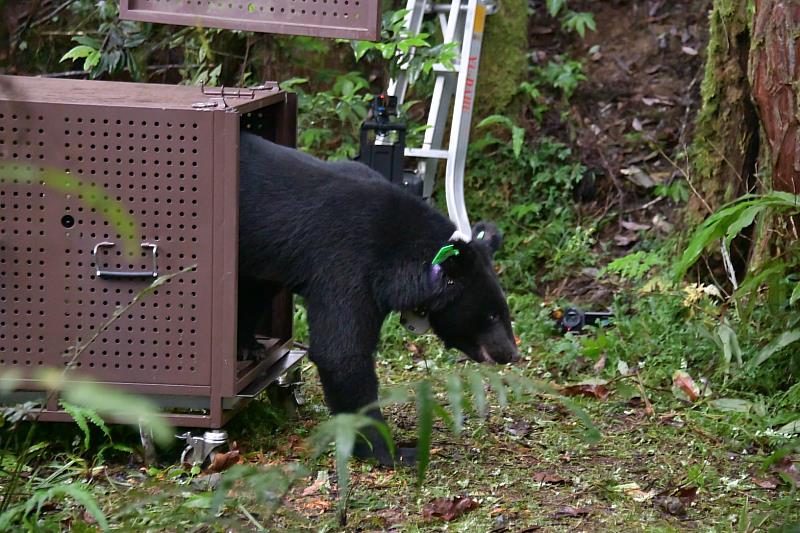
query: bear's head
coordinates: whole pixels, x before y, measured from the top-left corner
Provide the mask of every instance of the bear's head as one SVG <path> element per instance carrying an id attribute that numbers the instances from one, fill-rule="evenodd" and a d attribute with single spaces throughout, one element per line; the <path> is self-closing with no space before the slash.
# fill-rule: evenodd
<path id="1" fill-rule="evenodd" d="M 493 225 L 486 224 L 483 236 L 475 231 L 476 239 L 470 242 L 459 240 L 452 241 L 451 254 L 438 265 L 432 265 L 432 282 L 439 287 L 438 296 L 430 303 L 429 318 L 432 329 L 444 342 L 446 346 L 458 349 L 477 362 L 498 363 L 509 363 L 518 360 L 518 351 L 511 325 L 509 309 L 492 264 L 492 255 L 500 241 L 499 233 Z"/>

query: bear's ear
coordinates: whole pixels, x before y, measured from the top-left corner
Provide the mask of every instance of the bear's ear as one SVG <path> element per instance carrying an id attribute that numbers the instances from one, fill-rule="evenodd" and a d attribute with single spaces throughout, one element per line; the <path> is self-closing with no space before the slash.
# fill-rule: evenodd
<path id="1" fill-rule="evenodd" d="M 473 241 L 484 246 L 486 246 L 492 256 L 498 251 L 502 244 L 503 235 L 502 234 L 496 225 L 490 222 L 483 221 L 479 221 L 472 228 Z"/>
<path id="2" fill-rule="evenodd" d="M 444 279 L 449 284 L 461 278 L 466 277 L 474 266 L 476 261 L 475 252 L 469 244 L 462 240 L 458 239 L 450 242 L 439 250 L 431 265 L 431 279 L 435 284 Z"/>

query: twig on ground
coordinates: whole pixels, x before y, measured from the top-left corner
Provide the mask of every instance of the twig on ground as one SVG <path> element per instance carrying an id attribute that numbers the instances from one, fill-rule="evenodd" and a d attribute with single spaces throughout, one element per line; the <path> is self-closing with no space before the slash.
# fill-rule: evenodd
<path id="1" fill-rule="evenodd" d="M 648 397 L 642 380 L 640 375 L 637 371 L 635 374 L 638 388 L 642 396 L 642 398 L 645 404 L 645 413 L 651 416 L 655 414 L 654 408 L 650 402 Z"/>
<path id="2" fill-rule="evenodd" d="M 702 204 L 709 214 L 713 214 L 713 210 L 710 206 L 698 191 L 693 184 L 690 176 L 686 170 L 681 167 L 673 160 L 653 141 L 652 145 L 657 152 L 674 168 L 683 176 L 693 193 Z"/>

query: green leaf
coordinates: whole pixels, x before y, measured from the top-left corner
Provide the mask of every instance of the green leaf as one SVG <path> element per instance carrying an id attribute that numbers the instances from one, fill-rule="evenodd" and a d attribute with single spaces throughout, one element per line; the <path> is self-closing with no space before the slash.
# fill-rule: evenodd
<path id="1" fill-rule="evenodd" d="M 340 492 L 339 501 L 341 506 L 345 505 L 349 491 L 349 467 L 348 463 L 353 451 L 358 428 L 360 427 L 355 419 L 350 418 L 354 415 L 337 415 L 347 417 L 336 425 L 335 434 L 335 460 L 337 475 L 338 485 Z"/>
<path id="2" fill-rule="evenodd" d="M 783 434 L 789 436 L 800 434 L 800 419 L 796 419 L 786 424 L 777 430 L 778 432 Z"/>
<path id="3" fill-rule="evenodd" d="M 22 373 L 17 369 L 11 368 L 0 372 L 0 394 L 7 394 L 13 392 L 18 386 L 22 378 Z"/>
<path id="4" fill-rule="evenodd" d="M 102 41 L 94 37 L 86 35 L 80 35 L 72 38 L 72 42 L 73 41 L 81 45 L 84 45 L 90 47 L 95 50 L 98 50 L 102 48 Z"/>
<path id="5" fill-rule="evenodd" d="M 89 46 L 83 45 L 75 46 L 61 57 L 60 62 L 63 62 L 67 60 L 71 60 L 84 59 L 88 57 L 92 54 L 97 53 L 96 49 Z"/>
<path id="6" fill-rule="evenodd" d="M 485 418 L 487 411 L 487 404 L 483 380 L 481 376 L 474 372 L 470 372 L 467 376 L 473 398 L 474 406 L 480 416 Z"/>
<path id="7" fill-rule="evenodd" d="M 730 246 L 731 241 L 745 228 L 752 224 L 755 219 L 767 206 L 761 205 L 752 205 L 743 210 L 739 215 L 728 227 L 726 232 L 725 241 L 726 247 Z"/>
<path id="8" fill-rule="evenodd" d="M 563 24 L 564 28 L 576 31 L 581 36 L 579 37 L 584 38 L 587 28 L 592 31 L 596 31 L 596 25 L 594 17 L 590 12 L 579 12 L 569 11 L 566 15 Z"/>
<path id="9" fill-rule="evenodd" d="M 90 443 L 90 430 L 86 418 L 83 414 L 83 409 L 77 406 L 63 400 L 60 400 L 60 404 L 66 413 L 70 415 L 82 432 L 84 436 L 83 442 L 84 444 L 84 451 L 88 450 Z"/>
<path id="10" fill-rule="evenodd" d="M 560 400 L 584 426 L 585 431 L 581 436 L 586 442 L 593 443 L 597 443 L 602 439 L 602 435 L 593 423 L 587 413 L 582 409 L 573 401 L 567 398 L 561 397 Z"/>
<path id="11" fill-rule="evenodd" d="M 800 282 L 796 283 L 792 292 L 789 301 L 789 305 L 794 305 L 800 298 Z"/>
<path id="12" fill-rule="evenodd" d="M 455 434 L 459 436 L 463 428 L 464 417 L 463 410 L 464 394 L 462 381 L 458 375 L 453 374 L 449 374 L 446 381 L 447 393 L 452 414 L 453 424 Z"/>
<path id="13" fill-rule="evenodd" d="M 295 87 L 301 85 L 308 83 L 309 79 L 307 78 L 292 78 L 283 81 L 279 84 L 281 89 L 290 92 L 295 92 Z"/>
<path id="14" fill-rule="evenodd" d="M 733 357 L 735 357 L 738 365 L 742 366 L 742 355 L 737 336 L 734 330 L 726 324 L 721 324 L 717 330 L 717 335 L 722 343 L 723 355 L 723 372 L 727 377 Z"/>
<path id="15" fill-rule="evenodd" d="M 747 204 L 743 202 L 740 204 L 730 205 L 711 215 L 705 220 L 695 232 L 686 249 L 681 259 L 676 266 L 676 278 L 680 279 L 692 264 L 694 264 L 708 245 L 724 235 L 728 226 L 737 218 L 742 210 L 746 209 Z"/>
<path id="16" fill-rule="evenodd" d="M 523 128 L 516 126 L 512 126 L 512 143 L 514 156 L 518 159 L 520 156 L 524 140 L 525 132 Z"/>
<path id="17" fill-rule="evenodd" d="M 429 381 L 425 380 L 419 382 L 416 388 L 416 398 L 418 435 L 417 444 L 417 485 L 421 486 L 424 481 L 426 472 L 430 461 L 430 451 L 433 427 L 433 420 L 434 402 L 432 389 Z"/>
<path id="18" fill-rule="evenodd" d="M 383 59 L 388 60 L 392 59 L 396 52 L 396 45 L 392 43 L 393 44 L 388 44 L 381 46 L 382 55 Z"/>
<path id="19" fill-rule="evenodd" d="M 781 191 L 771 191 L 760 196 L 751 194 L 745 195 L 726 205 L 708 217 L 696 230 L 675 270 L 676 278 L 680 279 L 692 264 L 694 264 L 708 245 L 725 235 L 727 243 L 743 229 L 751 224 L 757 215 L 767 207 L 777 212 L 789 211 L 796 212 L 800 209 L 800 196 Z"/>
<path id="20" fill-rule="evenodd" d="M 356 61 L 358 61 L 370 50 L 375 49 L 375 44 L 371 42 L 367 41 L 353 41 L 351 44 L 354 52 Z"/>
<path id="21" fill-rule="evenodd" d="M 479 122 L 476 127 L 481 128 L 492 125 L 496 124 L 500 124 L 505 126 L 510 129 L 514 127 L 513 122 L 509 118 L 502 115 L 490 115 Z"/>
<path id="22" fill-rule="evenodd" d="M 490 371 L 487 375 L 492 388 L 497 396 L 498 402 L 501 407 L 505 407 L 508 405 L 508 401 L 506 392 L 506 388 L 502 378 L 498 373 Z"/>
<path id="23" fill-rule="evenodd" d="M 546 6 L 548 12 L 551 17 L 556 17 L 566 4 L 566 0 L 546 0 Z"/>
<path id="24" fill-rule="evenodd" d="M 800 330 L 785 331 L 760 351 L 752 363 L 752 367 L 758 367 L 782 349 L 800 339 Z"/>
<path id="25" fill-rule="evenodd" d="M 709 402 L 709 405 L 721 411 L 747 413 L 751 411 L 753 407 L 752 402 L 746 400 L 733 398 L 720 398 Z"/>
<path id="26" fill-rule="evenodd" d="M 89 382 L 64 382 L 61 388 L 63 395 L 67 402 L 92 410 L 106 417 L 115 419 L 123 423 L 135 426 L 142 424 L 152 429 L 155 438 L 159 443 L 166 444 L 173 441 L 173 432 L 171 427 L 160 414 L 158 406 L 147 399 L 129 394 L 119 389 L 113 389 L 97 384 Z"/>
<path id="27" fill-rule="evenodd" d="M 84 488 L 74 484 L 60 484 L 48 489 L 36 491 L 28 501 L 25 508 L 25 514 L 28 515 L 35 510 L 37 515 L 40 513 L 42 508 L 47 502 L 65 497 L 73 499 L 85 508 L 86 512 L 90 514 L 96 521 L 101 530 L 107 531 L 110 527 L 107 519 L 94 496 Z"/>

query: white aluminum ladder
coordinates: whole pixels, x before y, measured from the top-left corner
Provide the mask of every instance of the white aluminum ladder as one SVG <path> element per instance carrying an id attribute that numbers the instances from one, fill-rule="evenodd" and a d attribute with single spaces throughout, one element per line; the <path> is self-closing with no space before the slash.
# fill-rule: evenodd
<path id="1" fill-rule="evenodd" d="M 406 147 L 404 156 L 417 159 L 416 171 L 424 180 L 423 194 L 426 199 L 431 197 L 440 160 L 446 160 L 445 185 L 448 213 L 458 230 L 467 237 L 471 239 L 471 229 L 464 198 L 464 177 L 469 134 L 474 103 L 483 34 L 487 14 L 495 12 L 496 4 L 491 0 L 453 0 L 449 3 L 438 3 L 434 0 L 408 0 L 405 25 L 410 34 L 415 35 L 421 32 L 424 15 L 436 14 L 441 27 L 444 43 L 460 43 L 460 53 L 454 64 L 456 69 L 450 70 L 441 65 L 433 66 L 436 77 L 422 148 Z M 398 98 L 398 106 L 403 103 L 409 84 L 406 70 L 401 70 L 397 78 L 389 83 L 388 94 Z M 453 108 L 449 142 L 447 149 L 442 148 L 451 107 Z"/>

